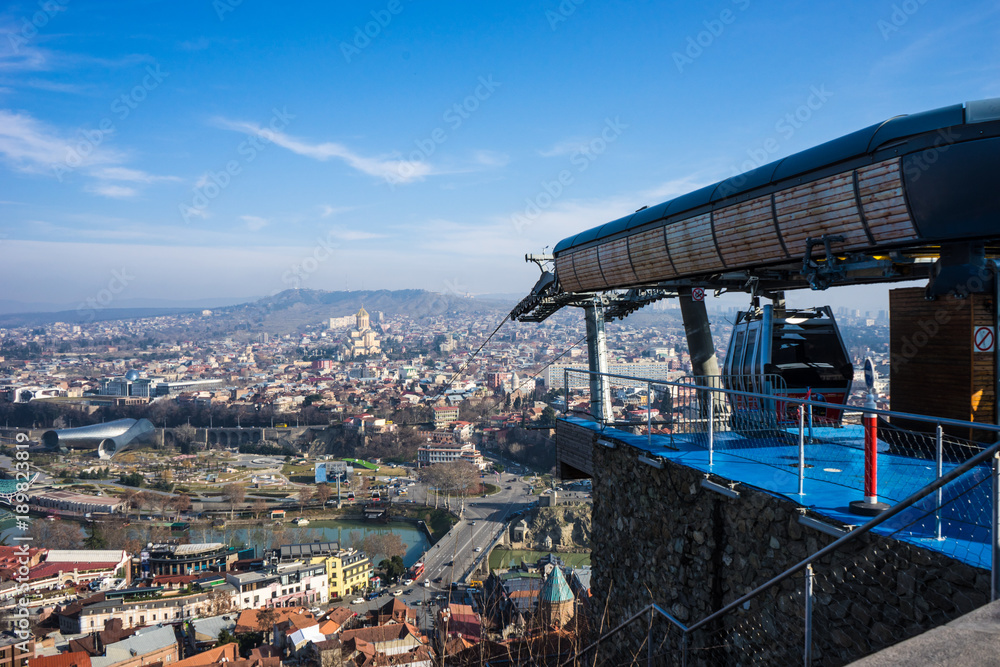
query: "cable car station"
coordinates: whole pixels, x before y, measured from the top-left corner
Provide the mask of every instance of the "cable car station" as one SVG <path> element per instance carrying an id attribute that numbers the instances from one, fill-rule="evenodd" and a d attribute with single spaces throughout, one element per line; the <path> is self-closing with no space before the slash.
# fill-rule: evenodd
<path id="1" fill-rule="evenodd" d="M 556 423 L 556 449 L 561 478 L 594 478 L 594 524 L 604 543 L 621 543 L 620 554 L 635 553 L 656 564 L 648 576 L 665 577 L 689 564 L 708 534 L 715 545 L 740 543 L 758 558 L 775 558 L 776 545 L 809 538 L 779 522 L 763 529 L 725 518 L 724 508 L 764 495 L 834 549 L 843 542 L 882 535 L 899 554 L 920 552 L 925 562 L 957 563 L 990 572 L 981 603 L 1000 598 L 1000 420 L 996 400 L 1000 361 L 995 337 L 1000 329 L 1000 99 L 975 101 L 895 118 L 563 239 L 550 254 L 525 256 L 542 271 L 538 282 L 511 312 L 511 320 L 539 323 L 565 306 L 582 308 L 587 327 L 588 371 L 565 370 L 566 412 Z M 922 285 L 890 289 L 891 409 L 875 408 L 873 368 L 866 368 L 868 399 L 864 407 L 848 403 L 855 371 L 831 309 L 823 304 L 822 292 L 842 286 L 922 281 Z M 660 299 L 679 299 L 693 376 L 673 382 L 609 374 L 604 326 Z M 746 294 L 746 309 L 737 316 L 723 362 L 719 362 L 703 297 L 706 291 Z M 646 423 L 616 421 L 611 402 L 628 386 Z M 821 551 L 799 562 L 794 557 L 781 577 L 806 576 L 806 601 Z M 694 592 L 730 614 L 753 598 L 715 591 Z M 572 387 L 589 389 L 589 415 L 568 413 Z M 785 292 L 806 289 L 816 294 L 813 308 L 789 308 Z M 667 614 L 667 625 L 687 643 L 706 619 L 692 625 Z M 613 566 L 593 557 L 597 586 L 617 580 Z M 610 591 L 623 612 L 633 613 L 641 601 L 620 588 Z M 750 530 L 772 531 L 769 543 L 745 547 Z M 806 602 L 806 651 L 812 650 L 810 602 Z M 722 561 L 703 566 L 716 577 L 729 576 Z M 912 633 L 934 626 L 914 611 Z M 653 488 L 667 488 L 662 498 L 650 500 Z M 646 516 L 653 502 L 663 519 Z"/>

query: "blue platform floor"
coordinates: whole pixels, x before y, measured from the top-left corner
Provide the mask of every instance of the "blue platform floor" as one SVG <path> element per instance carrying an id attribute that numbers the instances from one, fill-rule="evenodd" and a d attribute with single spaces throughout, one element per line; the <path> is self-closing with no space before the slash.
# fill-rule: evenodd
<path id="1" fill-rule="evenodd" d="M 863 499 L 864 452 L 861 447 L 863 433 L 860 426 L 813 428 L 813 440 L 805 446 L 805 471 L 802 496 L 798 491 L 798 446 L 797 429 L 762 437 L 752 437 L 730 432 L 716 433 L 711 466 L 706 434 L 638 435 L 578 418 L 569 417 L 564 420 L 584 427 L 639 450 L 691 468 L 752 487 L 799 504 L 813 513 L 844 524 L 860 526 L 870 519 L 849 512 L 849 502 Z M 933 493 L 905 511 L 876 527 L 874 532 L 942 553 L 976 567 L 990 568 L 990 532 L 991 483 L 989 467 L 983 466 L 967 473 L 943 488 L 941 510 L 942 540 L 936 537 L 937 494 Z M 878 496 L 880 501 L 895 505 L 936 479 L 936 462 L 888 453 L 888 445 L 880 441 L 878 463 Z M 946 462 L 943 469 L 946 473 L 960 464 Z"/>

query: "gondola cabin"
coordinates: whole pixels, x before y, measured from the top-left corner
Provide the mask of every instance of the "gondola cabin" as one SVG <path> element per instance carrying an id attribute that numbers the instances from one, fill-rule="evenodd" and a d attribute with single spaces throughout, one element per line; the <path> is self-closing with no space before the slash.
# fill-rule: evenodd
<path id="1" fill-rule="evenodd" d="M 813 400 L 844 405 L 850 393 L 854 371 L 831 309 L 827 306 L 811 309 L 777 309 L 770 304 L 737 314 L 723 370 L 730 388 L 804 399 L 808 393 Z M 842 410 L 814 407 L 813 422 L 840 423 Z M 780 402 L 775 406 L 779 422 L 797 422 L 796 406 Z M 734 397 L 734 410 L 745 410 L 753 406 L 741 405 L 741 397 Z"/>

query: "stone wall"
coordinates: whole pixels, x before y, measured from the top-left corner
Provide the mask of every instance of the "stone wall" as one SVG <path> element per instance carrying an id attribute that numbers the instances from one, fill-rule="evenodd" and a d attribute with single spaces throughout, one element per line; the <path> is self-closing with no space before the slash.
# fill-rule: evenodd
<path id="1" fill-rule="evenodd" d="M 739 497 L 734 499 L 701 487 L 702 472 L 668 462 L 659 470 L 637 460 L 638 451 L 620 443 L 616 449 L 593 447 L 594 481 L 591 627 L 609 629 L 651 603 L 657 603 L 689 627 L 836 539 L 799 523 L 799 504 L 738 484 Z M 925 549 L 882 536 L 866 535 L 815 565 L 813 632 L 814 665 L 841 665 L 951 620 L 989 601 L 989 574 Z M 688 665 L 751 664 L 802 664 L 804 573 L 800 572 L 716 623 L 691 635 Z M 602 645 L 599 664 L 628 664 L 635 654 L 645 660 L 646 619 Z M 657 664 L 679 664 L 680 633 L 658 619 L 652 630 Z M 560 428 L 584 429 L 560 421 Z"/>

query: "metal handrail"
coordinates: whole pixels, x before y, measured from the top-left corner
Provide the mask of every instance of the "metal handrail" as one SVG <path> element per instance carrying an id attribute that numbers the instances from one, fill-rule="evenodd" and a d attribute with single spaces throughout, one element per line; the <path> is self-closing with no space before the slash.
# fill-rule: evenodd
<path id="1" fill-rule="evenodd" d="M 994 506 L 992 527 L 994 547 L 1000 542 L 1000 518 L 997 514 L 1000 502 L 1000 440 L 934 480 L 895 505 L 742 596 L 688 627 L 654 603 L 648 605 L 560 664 L 568 665 L 646 614 L 658 613 L 681 631 L 683 646 L 687 647 L 687 638 L 692 633 L 810 566 L 816 561 L 870 532 L 876 527 L 889 520 L 988 460 L 993 459 Z M 1000 426 L 880 410 L 863 409 L 864 412 L 964 428 L 971 428 L 1000 432 Z M 650 380 L 614 374 L 572 369 L 573 372 L 688 388 L 693 386 L 670 381 Z M 991 599 L 1000 598 L 1000 560 L 995 547 L 991 583 Z M 729 390 L 721 387 L 697 386 L 696 390 L 713 391 L 772 400 L 774 396 L 749 392 Z M 788 397 L 783 400 L 805 406 L 830 407 L 843 410 L 848 406 Z M 686 649 L 682 657 L 682 664 L 686 664 Z"/>
<path id="2" fill-rule="evenodd" d="M 689 630 L 683 623 L 664 610 L 657 603 L 650 603 L 650 604 L 600 637 L 588 646 L 582 649 L 572 656 L 565 662 L 561 663 L 559 667 L 562 667 L 569 664 L 579 656 L 583 655 L 598 645 L 606 639 L 619 632 L 627 626 L 647 613 L 655 611 L 672 623 L 686 634 Z"/>
<path id="3" fill-rule="evenodd" d="M 665 618 L 681 631 L 685 637 L 700 628 L 750 600 L 809 566 L 815 561 L 835 551 L 844 545 L 872 531 L 875 527 L 911 507 L 924 498 L 989 459 L 996 457 L 1000 451 L 1000 441 L 978 454 L 866 523 L 853 530 L 739 598 L 691 625 L 687 626 L 653 602 L 633 615 L 563 662 L 561 666 L 568 665 L 646 614 L 655 611 Z"/>
<path id="4" fill-rule="evenodd" d="M 912 494 L 907 498 L 886 510 L 866 523 L 852 530 L 845 535 L 748 593 L 701 620 L 690 626 L 689 631 L 693 631 L 761 593 L 766 589 L 788 578 L 814 561 L 836 550 L 845 544 L 869 532 L 877 526 L 912 506 L 917 502 L 994 456 L 1000 451 L 1000 443 L 996 443 L 934 481 Z"/>
<path id="5" fill-rule="evenodd" d="M 841 411 L 850 410 L 889 417 L 893 417 L 931 423 L 1000 433 L 1000 425 L 990 424 L 983 422 L 970 422 L 941 417 L 937 417 L 885 410 L 875 408 L 871 409 L 799 398 L 781 396 L 781 400 L 792 404 L 796 404 L 806 407 L 810 406 L 836 409 Z M 672 386 L 683 388 L 694 388 L 700 391 L 709 391 L 775 401 L 775 395 L 728 389 L 724 387 L 714 387 L 685 384 L 672 381 L 649 379 L 578 369 L 566 369 L 567 373 L 579 373 L 625 380 L 646 382 L 654 384 Z M 703 377 L 726 377 L 724 376 L 699 376 Z"/>

